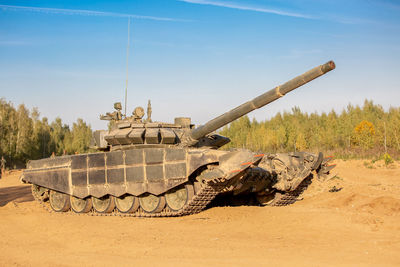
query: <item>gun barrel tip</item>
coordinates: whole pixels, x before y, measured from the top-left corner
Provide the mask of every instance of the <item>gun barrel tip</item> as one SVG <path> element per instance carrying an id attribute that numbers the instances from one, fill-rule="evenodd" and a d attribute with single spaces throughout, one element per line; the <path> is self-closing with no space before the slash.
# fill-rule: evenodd
<path id="1" fill-rule="evenodd" d="M 328 62 L 329 65 L 332 70 L 336 68 L 336 66 L 334 62 L 334 60 L 333 62 L 332 60 Z"/>
<path id="2" fill-rule="evenodd" d="M 336 66 L 334 62 L 335 61 L 328 61 L 328 62 L 320 66 L 322 73 L 326 73 L 336 68 Z"/>

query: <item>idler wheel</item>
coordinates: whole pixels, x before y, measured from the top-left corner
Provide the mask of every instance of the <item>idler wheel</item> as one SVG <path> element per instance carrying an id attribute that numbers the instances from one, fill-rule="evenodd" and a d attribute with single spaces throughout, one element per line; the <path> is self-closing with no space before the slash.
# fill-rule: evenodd
<path id="1" fill-rule="evenodd" d="M 256 198 L 260 205 L 265 206 L 274 205 L 274 203 L 278 201 L 282 196 L 282 194 L 278 192 L 270 194 L 256 194 Z"/>
<path id="2" fill-rule="evenodd" d="M 48 198 L 47 189 L 38 185 L 32 184 L 31 191 L 32 189 L 32 194 L 36 200 L 37 199 L 44 200 Z"/>
<path id="3" fill-rule="evenodd" d="M 90 211 L 92 207 L 92 200 L 90 197 L 86 198 L 83 199 L 72 196 L 70 196 L 70 202 L 72 210 L 77 213 L 86 213 Z"/>
<path id="4" fill-rule="evenodd" d="M 122 213 L 132 213 L 136 211 L 139 207 L 139 200 L 137 197 L 130 195 L 125 195 L 115 199 L 115 203 L 118 210 L 119 211 Z"/>
<path id="5" fill-rule="evenodd" d="M 93 207 L 96 212 L 103 213 L 109 213 L 113 211 L 115 207 L 115 198 L 116 197 L 107 195 L 100 198 L 92 197 L 92 201 Z"/>
<path id="6" fill-rule="evenodd" d="M 177 188 L 171 190 L 167 193 L 165 195 L 166 202 L 169 208 L 174 211 L 177 211 L 183 208 L 189 200 L 193 197 L 194 193 L 194 190 L 193 185 L 189 184 L 185 185 L 183 185 Z"/>
<path id="7" fill-rule="evenodd" d="M 140 205 L 145 212 L 150 213 L 157 213 L 162 211 L 165 206 L 166 201 L 164 196 L 156 196 L 152 194 L 147 193 L 139 197 L 139 199 Z"/>
<path id="8" fill-rule="evenodd" d="M 58 212 L 64 212 L 70 209 L 70 205 L 69 196 L 66 194 L 62 193 L 52 190 L 50 190 L 49 200 L 51 208 L 55 211 Z"/>

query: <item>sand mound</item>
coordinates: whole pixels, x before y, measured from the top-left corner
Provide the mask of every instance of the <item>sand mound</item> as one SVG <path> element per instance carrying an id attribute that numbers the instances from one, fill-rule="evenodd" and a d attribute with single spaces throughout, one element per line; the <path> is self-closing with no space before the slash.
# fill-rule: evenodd
<path id="1" fill-rule="evenodd" d="M 400 214 L 400 199 L 396 199 L 392 197 L 382 196 L 383 197 L 374 198 L 370 200 L 366 203 L 358 206 L 357 209 L 358 210 L 363 212 L 367 212 L 373 214 L 381 214 L 389 216 L 398 215 Z"/>

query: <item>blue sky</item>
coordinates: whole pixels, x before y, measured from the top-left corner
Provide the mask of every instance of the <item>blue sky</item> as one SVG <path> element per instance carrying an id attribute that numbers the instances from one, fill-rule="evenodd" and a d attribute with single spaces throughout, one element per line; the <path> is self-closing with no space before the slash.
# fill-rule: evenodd
<path id="1" fill-rule="evenodd" d="M 79 117 L 90 123 L 94 129 L 106 128 L 106 123 L 98 120 L 98 115 L 112 110 L 114 101 L 123 101 L 125 87 L 127 31 L 128 18 L 131 18 L 131 35 L 129 65 L 128 114 L 138 105 L 146 106 L 148 98 L 152 100 L 154 120 L 172 122 L 174 117 L 189 116 L 195 124 L 201 124 L 313 67 L 332 59 L 336 62 L 337 69 L 250 115 L 261 120 L 296 106 L 307 112 L 327 112 L 333 109 L 339 112 L 349 104 L 361 104 L 367 98 L 384 107 L 399 106 L 400 92 L 400 5 L 397 1 L 357 0 L 335 0 L 250 1 L 238 0 L 226 1 L 214 0 L 70 1 L 0 1 L 0 96 L 16 105 L 23 103 L 29 108 L 38 107 L 42 115 L 52 120 L 58 115 L 69 125 Z"/>

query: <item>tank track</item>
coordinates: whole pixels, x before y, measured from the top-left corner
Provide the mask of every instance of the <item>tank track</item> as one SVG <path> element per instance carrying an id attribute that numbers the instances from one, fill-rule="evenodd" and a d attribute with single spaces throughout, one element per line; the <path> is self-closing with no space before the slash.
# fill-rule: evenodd
<path id="1" fill-rule="evenodd" d="M 51 213 L 59 213 L 73 215 L 105 216 L 135 217 L 175 217 L 189 215 L 198 213 L 206 208 L 206 207 L 215 197 L 219 193 L 223 190 L 223 185 L 206 185 L 203 187 L 201 187 L 191 200 L 179 211 L 172 211 L 167 205 L 160 213 L 148 213 L 142 210 L 140 206 L 136 212 L 130 213 L 123 213 L 119 212 L 116 208 L 110 213 L 101 213 L 95 212 L 93 208 L 87 213 L 77 213 L 70 209 L 65 212 L 55 212 L 50 206 L 49 201 L 44 201 L 41 197 L 34 193 L 32 193 L 35 200 L 46 210 Z"/>
<path id="2" fill-rule="evenodd" d="M 295 190 L 288 192 L 280 193 L 282 192 L 277 192 L 275 196 L 275 197 L 271 203 L 267 204 L 267 206 L 286 206 L 294 203 L 299 200 L 300 195 L 306 190 L 311 183 L 312 181 L 312 175 L 310 175 L 310 176 L 304 179 Z"/>
<path id="3" fill-rule="evenodd" d="M 211 185 L 206 185 L 198 190 L 192 199 L 179 211 L 173 211 L 166 206 L 160 213 L 145 213 L 140 207 L 135 213 L 121 213 L 115 208 L 113 212 L 109 213 L 101 213 L 95 212 L 93 208 L 87 213 L 77 213 L 71 210 L 71 209 L 66 212 L 62 212 L 62 214 L 75 215 L 100 216 L 109 216 L 132 217 L 175 217 L 196 214 L 204 210 L 209 203 L 223 190 L 224 186 L 215 184 Z M 277 193 L 274 200 L 266 206 L 286 206 L 294 203 L 298 200 L 300 195 L 304 192 L 311 183 L 312 177 L 307 177 L 294 191 L 283 193 Z M 48 201 L 44 201 L 38 194 L 32 193 L 35 200 L 46 210 L 51 213 L 57 213 L 50 207 L 50 203 Z"/>

